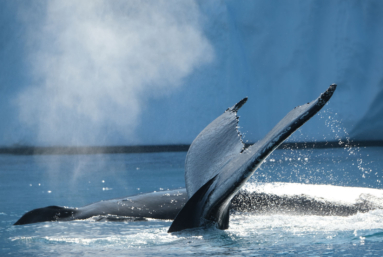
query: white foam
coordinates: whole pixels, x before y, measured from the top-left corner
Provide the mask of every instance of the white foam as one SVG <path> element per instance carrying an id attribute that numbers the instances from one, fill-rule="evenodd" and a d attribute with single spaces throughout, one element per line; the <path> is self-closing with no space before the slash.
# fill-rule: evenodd
<path id="1" fill-rule="evenodd" d="M 269 233 L 278 232 L 286 235 L 285 233 L 296 236 L 301 236 L 310 234 L 314 234 L 323 236 L 330 232 L 333 232 L 339 236 L 338 232 L 349 231 L 353 232 L 355 236 L 359 235 L 363 232 L 369 234 L 368 230 L 383 229 L 383 210 L 374 210 L 367 213 L 357 213 L 356 215 L 348 216 L 332 216 L 296 215 L 254 215 L 250 214 L 234 215 L 231 217 L 231 221 L 229 231 L 239 236 L 250 236 L 255 233 L 264 235 Z"/>
<path id="2" fill-rule="evenodd" d="M 302 195 L 313 198 L 317 200 L 329 201 L 346 204 L 354 204 L 360 201 L 368 200 L 379 206 L 383 206 L 383 190 L 379 189 L 356 187 L 347 187 L 328 185 L 315 185 L 311 184 L 289 183 L 273 182 L 275 183 L 248 183 L 242 188 L 247 191 L 251 192 L 271 194 L 282 196 Z"/>

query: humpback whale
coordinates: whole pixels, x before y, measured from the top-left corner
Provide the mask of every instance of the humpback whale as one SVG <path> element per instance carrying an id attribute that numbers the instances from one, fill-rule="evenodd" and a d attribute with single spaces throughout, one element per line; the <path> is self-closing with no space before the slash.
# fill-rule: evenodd
<path id="1" fill-rule="evenodd" d="M 295 131 L 318 112 L 330 99 L 337 86 L 333 84 L 316 99 L 306 104 L 296 107 L 291 111 L 260 141 L 246 148 L 237 129 L 238 123 L 237 111 L 246 103 L 247 97 L 228 109 L 212 122 L 198 135 L 189 148 L 185 162 L 185 179 L 186 189 L 180 189 L 150 193 L 98 202 L 78 208 L 51 206 L 35 209 L 24 214 L 14 225 L 20 225 L 48 221 L 65 221 L 95 217 L 99 219 L 116 220 L 149 218 L 174 220 L 168 232 L 174 232 L 186 229 L 198 227 L 213 223 L 220 229 L 227 229 L 229 225 L 229 217 L 230 211 L 267 211 L 268 201 L 277 201 L 287 210 L 291 205 L 295 211 L 298 205 L 307 210 L 313 207 L 308 204 L 302 204 L 302 200 L 298 197 L 285 198 L 245 192 L 240 190 L 253 173 L 274 150 Z M 359 207 L 337 206 L 336 211 L 330 211 L 328 215 L 354 214 Z M 363 206 L 362 211 L 372 209 Z"/>
<path id="2" fill-rule="evenodd" d="M 255 171 L 272 152 L 295 131 L 318 112 L 330 100 L 337 86 L 333 84 L 316 99 L 306 104 L 296 107 L 291 111 L 261 140 L 247 148 L 245 148 L 236 128 L 238 124 L 237 112 L 247 100 L 246 98 L 227 110 L 206 127 L 197 137 L 191 145 L 186 157 L 185 166 L 185 179 L 187 192 L 190 198 L 182 209 L 177 215 L 167 232 L 174 232 L 206 225 L 213 222 L 218 229 L 227 229 L 229 225 L 229 213 L 231 200 Z"/>
<path id="3" fill-rule="evenodd" d="M 180 189 L 142 194 L 123 198 L 98 202 L 78 208 L 73 208 L 54 206 L 50 206 L 43 208 L 35 209 L 24 214 L 14 225 L 20 225 L 50 221 L 67 221 L 92 218 L 96 221 L 127 221 L 146 220 L 146 218 L 173 220 L 189 199 L 185 188 Z M 281 213 L 292 215 L 315 215 L 328 216 L 332 215 L 341 216 L 347 216 L 355 214 L 358 212 L 367 212 L 374 209 L 382 208 L 382 206 L 367 200 L 353 204 L 341 204 L 328 201 L 321 201 L 302 195 L 283 196 L 279 195 L 253 192 L 242 190 L 233 197 L 230 206 L 230 213 L 244 213 L 248 212 L 258 214 Z"/>

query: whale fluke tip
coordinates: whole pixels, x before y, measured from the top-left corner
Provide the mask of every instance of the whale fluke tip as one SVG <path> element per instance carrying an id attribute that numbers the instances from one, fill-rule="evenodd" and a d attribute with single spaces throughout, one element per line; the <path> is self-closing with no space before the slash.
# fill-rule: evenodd
<path id="1" fill-rule="evenodd" d="M 318 100 L 321 101 L 321 100 L 327 102 L 331 97 L 336 89 L 337 85 L 334 83 L 332 84 L 331 84 L 327 90 L 323 93 L 321 95 Z"/>
<path id="2" fill-rule="evenodd" d="M 331 90 L 333 93 L 337 87 L 337 84 L 333 83 L 334 84 L 331 84 L 328 90 Z"/>
<path id="3" fill-rule="evenodd" d="M 237 112 L 246 102 L 248 99 L 248 97 L 246 97 L 241 100 L 231 108 L 228 109 L 233 112 Z"/>

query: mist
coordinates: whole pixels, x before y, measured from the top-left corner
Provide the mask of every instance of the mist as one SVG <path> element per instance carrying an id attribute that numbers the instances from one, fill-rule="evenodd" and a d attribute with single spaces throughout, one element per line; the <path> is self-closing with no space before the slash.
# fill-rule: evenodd
<path id="1" fill-rule="evenodd" d="M 0 146 L 97 146 L 190 144 L 205 127 L 225 110 L 246 96 L 250 99 L 239 112 L 240 117 L 239 126 L 248 143 L 256 142 L 262 138 L 294 107 L 315 99 L 332 83 L 339 84 L 336 92 L 328 105 L 288 140 L 296 142 L 336 141 L 347 138 L 358 140 L 383 140 L 382 108 L 383 84 L 382 20 L 383 2 L 379 0 L 363 1 L 266 1 L 201 0 L 185 1 L 81 1 L 13 0 L 0 2 Z"/>
<path id="2" fill-rule="evenodd" d="M 214 54 L 211 45 L 201 31 L 201 15 L 195 1 L 109 1 L 105 0 L 87 1 L 62 1 L 55 0 L 35 2 L 22 7 L 20 15 L 27 27 L 27 61 L 30 67 L 32 79 L 29 86 L 17 94 L 15 102 L 19 110 L 19 118 L 24 125 L 36 133 L 35 145 L 117 145 L 123 140 L 125 144 L 137 144 L 141 143 L 135 137 L 135 131 L 140 121 L 140 116 L 146 103 L 156 98 L 160 98 L 173 93 L 181 87 L 184 79 L 196 68 L 212 61 Z"/>

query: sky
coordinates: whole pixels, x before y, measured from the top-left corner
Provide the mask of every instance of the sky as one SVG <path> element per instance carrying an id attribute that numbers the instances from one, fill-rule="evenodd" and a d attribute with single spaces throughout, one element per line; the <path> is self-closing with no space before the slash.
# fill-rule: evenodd
<path id="1" fill-rule="evenodd" d="M 383 44 L 383 2 L 379 1 L 188 1 L 109 1 L 105 0 L 85 1 L 14 0 L 0 2 L 0 146 L 29 145 L 42 146 L 190 144 L 200 131 L 228 108 L 246 96 L 250 99 L 239 112 L 240 120 L 239 126 L 246 142 L 257 142 L 291 109 L 315 99 L 333 83 L 338 84 L 338 88 L 328 105 L 288 140 L 293 141 L 331 141 L 349 138 L 357 140 L 383 140 L 383 52 L 380 48 Z"/>

